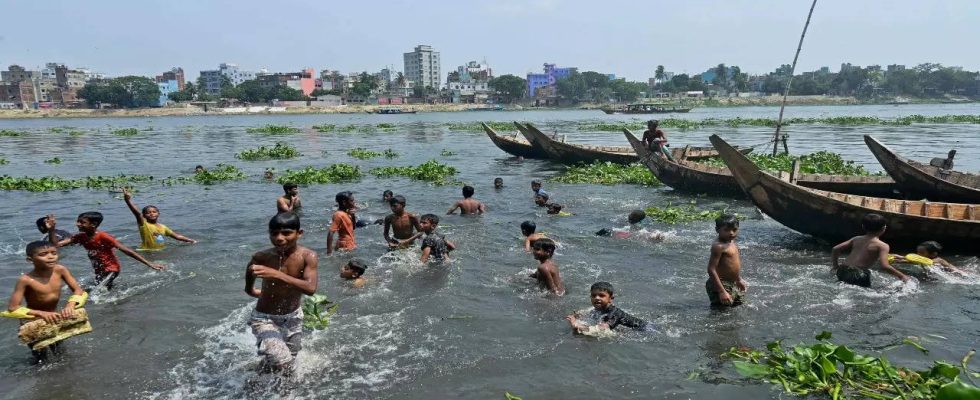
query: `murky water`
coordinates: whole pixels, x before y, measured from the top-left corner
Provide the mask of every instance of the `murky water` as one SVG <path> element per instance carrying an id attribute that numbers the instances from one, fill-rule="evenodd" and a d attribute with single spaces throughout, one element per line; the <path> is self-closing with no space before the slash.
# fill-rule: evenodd
<path id="1" fill-rule="evenodd" d="M 124 268 L 116 292 L 98 295 L 88 307 L 96 332 L 70 340 L 64 360 L 41 367 L 29 365 L 30 353 L 15 339 L 16 322 L 0 320 L 0 397 L 18 399 L 103 398 L 204 399 L 244 397 L 258 359 L 245 322 L 254 302 L 242 292 L 244 266 L 254 251 L 270 246 L 264 228 L 282 188 L 261 178 L 262 171 L 349 162 L 362 167 L 417 164 L 432 158 L 459 168 L 459 179 L 473 185 L 490 212 L 481 217 L 444 216 L 440 229 L 459 246 L 452 263 L 437 268 L 416 264 L 417 252 L 385 253 L 379 226 L 360 229 L 358 255 L 370 260 L 365 290 L 348 289 L 336 274 L 345 257 L 321 257 L 319 291 L 341 304 L 328 329 L 306 335 L 292 398 L 502 398 L 505 390 L 528 398 L 779 398 L 769 385 L 744 385 L 717 355 L 734 345 L 760 346 L 771 340 L 806 341 L 821 330 L 834 331 L 836 339 L 864 350 L 880 349 L 907 336 L 924 337 L 935 358 L 957 359 L 980 342 L 977 257 L 950 256 L 952 262 L 974 272 L 973 277 L 903 285 L 877 273 L 873 290 L 839 286 L 828 271 L 829 245 L 799 234 L 759 215 L 747 201 L 676 194 L 668 188 L 546 184 L 545 188 L 575 216 L 551 217 L 532 205 L 528 181 L 553 176 L 563 168 L 549 161 L 516 161 L 494 147 L 482 132 L 453 132 L 444 127 L 447 122 L 526 120 L 568 134 L 570 141 L 626 145 L 620 133 L 570 131 L 561 127 L 585 120 L 608 121 L 634 119 L 586 111 L 419 114 L 398 116 L 348 115 L 93 119 L 0 121 L 0 128 L 33 131 L 29 136 L 0 138 L 0 156 L 9 160 L 0 173 L 17 176 L 146 174 L 159 177 L 189 174 L 196 164 L 232 163 L 248 172 L 250 180 L 207 187 L 192 185 L 142 187 L 136 203 L 159 205 L 162 223 L 202 243 L 192 246 L 171 244 L 168 250 L 147 256 L 171 267 L 167 273 L 154 272 L 120 254 Z M 714 234 L 712 222 L 650 226 L 672 233 L 661 243 L 594 237 L 592 231 L 622 225 L 629 210 L 650 205 L 692 201 L 703 207 L 728 207 L 751 218 L 743 222 L 739 243 L 749 289 L 747 305 L 728 312 L 710 311 L 704 289 L 708 248 Z M 0 192 L 0 295 L 7 297 L 18 275 L 29 269 L 22 246 L 40 236 L 32 222 L 41 215 L 54 212 L 68 228 L 77 213 L 97 209 L 107 216 L 102 228 L 132 247 L 139 243 L 133 219 L 117 192 L 81 190 L 66 192 Z M 945 124 L 901 126 L 791 126 L 790 150 L 799 153 L 827 149 L 878 170 L 860 135 L 870 133 L 912 158 L 927 159 L 957 148 L 957 169 L 980 170 L 980 125 Z M 379 197 L 385 188 L 406 196 L 410 212 L 442 214 L 460 196 L 458 188 L 367 176 L 356 184 L 303 186 L 305 245 L 322 253 L 335 192 L 354 189 L 365 219 L 386 214 Z M 588 306 L 588 286 L 599 279 L 615 284 L 617 305 L 656 324 L 660 332 L 598 340 L 572 337 L 563 316 Z M 545 295 L 526 277 L 536 262 L 521 250 L 520 221 L 532 220 L 562 243 L 556 257 L 569 294 L 558 299 Z M 796 107 L 786 110 L 789 117 L 853 115 L 900 116 L 980 113 L 978 105 L 926 106 Z M 771 128 L 715 128 L 687 132 L 667 131 L 673 144 L 707 145 L 707 135 L 717 133 L 736 144 L 753 145 L 767 141 Z M 305 156 L 289 161 L 245 162 L 233 158 L 238 151 L 279 140 L 295 145 Z M 396 123 L 394 132 L 318 134 L 307 129 L 314 124 L 384 123 Z M 777 108 L 698 109 L 683 118 L 776 117 Z M 304 127 L 304 133 L 282 136 L 247 135 L 244 128 L 270 123 Z M 65 248 L 62 260 L 79 278 L 92 275 L 83 249 Z M 352 148 L 395 149 L 402 157 L 361 161 L 345 155 Z M 926 364 L 914 352 L 898 348 L 887 353 L 894 361 Z M 75 137 L 46 131 L 59 125 L 97 131 Z M 152 128 L 133 137 L 118 137 L 107 132 L 123 127 Z M 494 191 L 491 179 L 503 176 L 505 189 Z M 58 166 L 42 162 L 55 156 L 65 161 Z"/>

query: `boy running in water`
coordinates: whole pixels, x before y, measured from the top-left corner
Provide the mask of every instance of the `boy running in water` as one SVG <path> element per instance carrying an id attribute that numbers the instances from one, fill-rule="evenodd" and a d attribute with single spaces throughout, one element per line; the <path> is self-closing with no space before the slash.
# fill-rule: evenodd
<path id="1" fill-rule="evenodd" d="M 536 233 L 536 224 L 532 221 L 527 220 L 521 223 L 520 227 L 522 233 L 525 237 L 524 248 L 526 252 L 531 252 L 532 248 L 532 244 L 539 239 L 545 238 L 544 234 Z"/>
<path id="2" fill-rule="evenodd" d="M 384 222 L 383 235 L 390 248 L 403 248 L 411 245 L 415 237 L 415 232 L 420 232 L 421 230 L 419 218 L 414 214 L 410 213 L 405 210 L 406 200 L 403 195 L 392 196 L 389 202 L 392 213 L 384 218 Z M 393 229 L 394 237 L 389 235 Z"/>
<path id="3" fill-rule="evenodd" d="M 565 293 L 565 288 L 559 274 L 558 266 L 552 259 L 556 247 L 555 242 L 547 238 L 542 238 L 533 242 L 532 246 L 534 258 L 540 262 L 536 271 L 529 276 L 535 278 L 540 285 L 556 295 L 561 296 Z"/>
<path id="4" fill-rule="evenodd" d="M 448 210 L 447 215 L 455 214 L 454 213 L 456 209 L 460 209 L 460 215 L 475 214 L 483 214 L 485 211 L 485 206 L 479 201 L 472 198 L 476 190 L 471 186 L 467 185 L 462 188 L 463 199 L 458 201 Z"/>
<path id="5" fill-rule="evenodd" d="M 139 249 L 150 250 L 159 250 L 165 248 L 164 237 L 171 237 L 179 241 L 195 244 L 197 241 L 186 237 L 174 232 L 169 228 L 158 221 L 160 213 L 158 207 L 151 205 L 145 206 L 141 212 L 133 201 L 132 196 L 128 189 L 124 188 L 123 191 L 124 199 L 128 207 L 135 217 L 141 239 L 141 244 Z"/>
<path id="6" fill-rule="evenodd" d="M 298 185 L 294 183 L 287 183 L 283 185 L 284 195 L 277 199 L 277 212 L 280 213 L 294 211 L 298 211 L 302 208 L 302 204 L 299 195 Z"/>
<path id="7" fill-rule="evenodd" d="M 882 270 L 895 276 L 903 282 L 909 281 L 909 277 L 892 267 L 888 261 L 890 246 L 879 239 L 887 228 L 887 220 L 879 214 L 869 213 L 862 220 L 862 227 L 865 231 L 864 235 L 854 237 L 833 247 L 831 255 L 832 270 L 840 281 L 850 284 L 865 287 L 871 287 L 871 278 L 870 269 L 877 259 Z M 839 264 L 839 257 L 843 251 L 850 251 L 843 264 Z"/>
<path id="8" fill-rule="evenodd" d="M 338 210 L 333 214 L 332 221 L 327 238 L 327 255 L 331 255 L 334 250 L 345 250 L 349 251 L 353 250 L 357 247 L 354 232 L 354 227 L 356 222 L 354 198 L 352 192 L 348 191 L 338 193 L 334 198 L 338 205 Z M 337 237 L 336 248 L 334 245 L 333 238 L 336 233 Z"/>
<path id="9" fill-rule="evenodd" d="M 415 235 L 412 239 L 425 235 L 421 245 L 422 253 L 420 259 L 421 263 L 426 263 L 431 259 L 441 261 L 447 256 L 449 252 L 456 249 L 455 244 L 445 239 L 444 235 L 434 231 L 438 228 L 439 217 L 433 214 L 425 214 L 420 217 L 420 232 Z"/>
<path id="10" fill-rule="evenodd" d="M 580 311 L 566 317 L 574 332 L 578 334 L 590 331 L 590 326 L 595 326 L 599 329 L 608 330 L 615 330 L 619 325 L 642 331 L 651 329 L 651 325 L 645 321 L 629 314 L 613 305 L 614 293 L 613 286 L 607 282 L 597 282 L 590 287 L 590 298 L 594 309 Z M 588 324 L 578 320 L 581 318 L 587 318 Z"/>
<path id="11" fill-rule="evenodd" d="M 318 285 L 317 267 L 318 263 L 316 252 L 297 244 L 303 233 L 299 217 L 292 213 L 280 213 L 271 219 L 268 225 L 269 237 L 273 247 L 254 254 L 248 264 L 245 273 L 245 293 L 259 299 L 248 323 L 257 341 L 258 353 L 265 357 L 259 369 L 263 372 L 291 372 L 297 354 L 301 348 L 302 327 L 303 323 L 302 295 L 314 295 Z M 262 279 L 261 289 L 253 288 L 257 277 Z"/>
<path id="12" fill-rule="evenodd" d="M 740 223 L 735 215 L 723 215 L 716 219 L 716 231 L 718 235 L 711 247 L 711 252 L 707 270 L 708 276 L 705 286 L 711 305 L 715 307 L 724 306 L 736 306 L 742 304 L 742 295 L 747 289 L 746 283 L 740 276 L 740 252 L 734 241 L 736 239 Z"/>
<path id="13" fill-rule="evenodd" d="M 98 226 L 103 222 L 103 215 L 98 212 L 86 212 L 79 215 L 76 221 L 76 225 L 80 232 L 68 238 L 59 241 L 55 235 L 56 220 L 53 214 L 49 215 L 46 222 L 49 233 L 49 241 L 58 247 L 76 244 L 80 244 L 87 250 L 95 275 L 95 284 L 97 285 L 104 281 L 107 290 L 112 290 L 114 281 L 120 272 L 120 264 L 113 250 L 118 249 L 125 254 L 154 270 L 165 270 L 164 265 L 150 263 L 146 258 L 118 242 L 114 237 L 103 231 L 97 231 Z"/>

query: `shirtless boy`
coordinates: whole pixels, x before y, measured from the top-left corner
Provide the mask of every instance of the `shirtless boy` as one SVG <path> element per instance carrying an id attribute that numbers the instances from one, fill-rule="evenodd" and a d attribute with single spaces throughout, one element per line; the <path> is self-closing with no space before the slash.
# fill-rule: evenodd
<path id="1" fill-rule="evenodd" d="M 532 244 L 539 239 L 546 238 L 542 233 L 536 233 L 536 224 L 532 221 L 523 221 L 520 226 L 522 234 L 525 236 L 524 247 L 526 252 L 531 252 L 532 248 Z"/>
<path id="2" fill-rule="evenodd" d="M 460 209 L 460 215 L 477 214 L 483 214 L 485 211 L 485 206 L 479 201 L 472 198 L 476 190 L 471 186 L 467 185 L 462 188 L 462 193 L 464 198 L 458 201 L 448 210 L 447 215 L 455 214 L 454 213 L 456 209 Z"/>
<path id="3" fill-rule="evenodd" d="M 302 206 L 301 200 L 299 196 L 299 192 L 298 185 L 294 183 L 287 183 L 283 185 L 284 195 L 277 199 L 277 209 L 278 213 L 294 211 L 298 211 Z"/>
<path id="4" fill-rule="evenodd" d="M 390 198 L 389 202 L 392 213 L 384 218 L 384 222 L 383 235 L 390 248 L 404 248 L 409 246 L 413 243 L 415 232 L 421 231 L 419 218 L 414 214 L 410 213 L 405 210 L 406 204 L 406 199 L 402 195 L 397 195 Z M 393 229 L 393 238 L 390 234 Z"/>
<path id="5" fill-rule="evenodd" d="M 716 219 L 716 231 L 718 235 L 711 247 L 711 253 L 707 269 L 708 277 L 705 286 L 711 305 L 715 307 L 722 306 L 735 306 L 743 303 L 742 295 L 747 289 L 746 283 L 740 276 L 740 254 L 737 246 L 734 241 L 736 239 L 740 223 L 735 215 L 723 215 Z"/>
<path id="6" fill-rule="evenodd" d="M 361 259 L 357 258 L 353 258 L 341 268 L 340 277 L 350 282 L 351 286 L 354 288 L 362 288 L 366 282 L 363 276 L 368 265 Z"/>
<path id="7" fill-rule="evenodd" d="M 862 227 L 865 231 L 864 235 L 854 237 L 833 247 L 831 255 L 832 270 L 840 281 L 850 284 L 865 287 L 871 287 L 871 278 L 870 269 L 877 259 L 882 270 L 895 276 L 904 282 L 908 281 L 909 277 L 892 267 L 888 261 L 890 246 L 879 239 L 887 228 L 887 220 L 879 214 L 869 213 L 862 220 Z M 843 251 L 850 251 L 843 264 L 839 264 L 839 257 Z"/>
<path id="8" fill-rule="evenodd" d="M 561 296 L 565 293 L 565 288 L 559 274 L 558 266 L 552 259 L 556 247 L 555 242 L 547 238 L 542 238 L 535 241 L 532 245 L 534 258 L 540 263 L 536 271 L 529 276 L 536 279 L 540 285 L 556 295 Z"/>
<path id="9" fill-rule="evenodd" d="M 301 295 L 314 295 L 318 285 L 317 267 L 318 263 L 316 252 L 297 244 L 303 233 L 299 217 L 292 213 L 280 213 L 271 219 L 268 226 L 269 237 L 273 247 L 254 254 L 246 267 L 245 276 L 245 293 L 259 299 L 248 323 L 257 341 L 258 353 L 265 357 L 259 369 L 263 372 L 290 372 L 301 345 L 303 318 Z M 256 278 L 262 278 L 261 290 L 254 288 Z"/>

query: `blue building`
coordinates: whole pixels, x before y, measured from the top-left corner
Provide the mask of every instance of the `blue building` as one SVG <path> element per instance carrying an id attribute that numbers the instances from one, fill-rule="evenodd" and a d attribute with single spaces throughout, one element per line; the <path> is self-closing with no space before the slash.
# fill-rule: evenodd
<path id="1" fill-rule="evenodd" d="M 159 106 L 165 106 L 169 100 L 168 94 L 172 93 L 179 92 L 179 86 L 177 80 L 167 80 L 165 81 L 157 82 L 159 90 L 161 94 L 159 100 Z"/>
<path id="2" fill-rule="evenodd" d="M 554 86 L 557 81 L 568 76 L 577 71 L 577 67 L 565 67 L 559 68 L 554 64 L 545 63 L 543 70 L 544 72 L 539 74 L 533 73 L 527 73 L 527 82 L 528 88 L 527 93 L 528 97 L 534 97 L 538 90 L 541 88 Z"/>

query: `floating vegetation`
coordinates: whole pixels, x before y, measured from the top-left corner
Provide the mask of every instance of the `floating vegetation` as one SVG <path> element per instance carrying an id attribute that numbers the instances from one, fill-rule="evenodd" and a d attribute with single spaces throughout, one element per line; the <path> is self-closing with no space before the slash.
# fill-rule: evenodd
<path id="1" fill-rule="evenodd" d="M 0 130 L 0 137 L 13 137 L 26 135 L 26 132 L 24 132 L 9 130 L 3 129 L 5 130 Z"/>
<path id="2" fill-rule="evenodd" d="M 400 157 L 398 153 L 389 148 L 383 151 L 383 156 L 388 159 Z"/>
<path id="3" fill-rule="evenodd" d="M 638 164 L 624 165 L 607 162 L 595 162 L 591 164 L 581 164 L 569 167 L 561 174 L 551 179 L 556 182 L 577 184 L 583 183 L 609 185 L 618 184 L 633 184 L 653 186 L 661 184 L 645 166 Z"/>
<path id="4" fill-rule="evenodd" d="M 323 133 L 327 133 L 332 131 L 336 129 L 336 125 L 330 124 L 327 124 L 323 125 L 315 125 L 311 128 L 318 132 Z"/>
<path id="5" fill-rule="evenodd" d="M 394 130 L 396 127 L 396 125 L 391 123 L 380 123 L 375 126 L 379 129 L 386 130 Z"/>
<path id="6" fill-rule="evenodd" d="M 785 349 L 780 341 L 768 343 L 765 351 L 746 348 L 732 348 L 722 356 L 732 359 L 735 370 L 742 376 L 779 385 L 788 393 L 801 396 L 815 395 L 833 399 L 864 398 L 875 399 L 917 399 L 962 400 L 980 398 L 980 388 L 961 379 L 965 378 L 973 384 L 973 376 L 980 376 L 968 368 L 969 361 L 975 352 L 971 350 L 961 361 L 959 366 L 943 361 L 934 361 L 930 369 L 917 371 L 904 367 L 892 366 L 884 356 L 874 357 L 857 353 L 845 346 L 830 342 L 831 333 L 825 331 L 816 336 L 817 343 L 809 345 L 802 344 Z M 905 339 L 903 343 L 914 347 L 925 353 L 929 352 L 913 340 Z"/>
<path id="7" fill-rule="evenodd" d="M 449 123 L 445 125 L 449 130 L 454 131 L 483 132 L 481 122 L 470 122 L 468 123 Z M 483 122 L 495 131 L 516 131 L 516 128 L 512 122 L 496 121 L 490 121 L 488 122 Z"/>
<path id="8" fill-rule="evenodd" d="M 329 324 L 329 317 L 335 313 L 339 307 L 339 304 L 335 304 L 328 300 L 327 296 L 320 294 L 305 297 L 302 306 L 304 317 L 303 326 L 305 329 L 320 330 L 327 328 Z"/>
<path id="9" fill-rule="evenodd" d="M 0 165 L 4 165 L 9 164 L 9 161 L 7 159 L 0 157 Z"/>
<path id="10" fill-rule="evenodd" d="M 378 177 L 404 176 L 411 179 L 429 182 L 441 185 L 456 183 L 452 178 L 458 173 L 457 169 L 451 166 L 440 163 L 433 159 L 421 164 L 417 166 L 389 167 L 380 167 L 372 169 L 368 172 Z"/>
<path id="11" fill-rule="evenodd" d="M 191 183 L 196 183 L 206 185 L 211 185 L 222 182 L 231 181 L 243 180 L 247 178 L 246 174 L 242 170 L 232 165 L 218 163 L 214 168 L 206 169 L 200 172 L 196 172 L 193 176 L 169 177 L 163 180 L 163 184 L 168 185 Z"/>
<path id="12" fill-rule="evenodd" d="M 129 185 L 133 183 L 148 182 L 153 180 L 153 176 L 137 175 L 101 176 L 92 176 L 76 179 L 71 179 L 54 176 L 40 177 L 15 177 L 4 175 L 0 177 L 0 190 L 23 190 L 35 192 L 62 190 L 70 190 L 79 188 L 100 189 L 116 188 Z"/>
<path id="13" fill-rule="evenodd" d="M 456 153 L 452 151 L 445 149 L 443 149 L 440 154 L 441 156 L 446 157 L 452 156 L 456 155 Z"/>
<path id="14" fill-rule="evenodd" d="M 301 156 L 297 149 L 284 142 L 276 142 L 274 146 L 270 147 L 264 146 L 260 146 L 255 149 L 247 149 L 235 155 L 236 158 L 249 161 L 279 159 L 289 159 Z"/>
<path id="15" fill-rule="evenodd" d="M 135 128 L 123 128 L 125 129 L 121 129 L 113 130 L 111 133 L 118 136 L 133 136 L 138 134 L 140 132 Z"/>
<path id="16" fill-rule="evenodd" d="M 701 210 L 697 208 L 696 203 L 692 202 L 674 207 L 670 202 L 665 207 L 651 206 L 645 209 L 647 216 L 652 219 L 661 222 L 672 225 L 686 222 L 715 220 L 726 212 L 726 210 Z"/>
<path id="17" fill-rule="evenodd" d="M 931 123 L 935 124 L 948 123 L 957 123 L 980 124 L 980 115 L 952 115 L 932 116 L 910 115 L 893 119 L 885 119 L 874 116 L 845 116 L 810 118 L 791 118 L 783 120 L 783 126 L 792 125 L 804 125 L 817 124 L 846 126 L 867 125 L 910 125 L 914 123 Z M 700 120 L 693 120 L 674 118 L 659 119 L 659 127 L 676 129 L 684 131 L 718 126 L 735 128 L 744 126 L 773 127 L 777 126 L 777 120 L 768 118 L 738 118 L 720 119 L 711 118 Z M 583 131 L 621 132 L 623 128 L 634 130 L 645 130 L 645 122 L 641 121 L 622 123 L 579 123 L 577 129 Z"/>
<path id="18" fill-rule="evenodd" d="M 54 158 L 46 160 L 44 160 L 44 163 L 51 164 L 61 164 L 62 162 L 62 160 L 58 157 L 54 157 Z"/>
<path id="19" fill-rule="evenodd" d="M 289 183 L 302 184 L 320 184 L 344 182 L 356 181 L 362 177 L 362 173 L 358 167 L 347 164 L 333 164 L 323 168 L 316 168 L 309 166 L 300 170 L 286 170 L 277 178 L 277 182 L 281 184 Z"/>
<path id="20" fill-rule="evenodd" d="M 289 134 L 296 133 L 300 132 L 300 129 L 295 127 L 279 125 L 266 125 L 261 127 L 257 127 L 247 128 L 245 132 L 252 133 L 279 134 Z"/>
<path id="21" fill-rule="evenodd" d="M 354 148 L 348 151 L 347 154 L 352 157 L 363 160 L 369 159 L 382 156 L 384 153 L 368 150 L 364 148 L 358 147 L 359 148 Z"/>
<path id="22" fill-rule="evenodd" d="M 798 156 L 785 154 L 772 155 L 751 153 L 746 156 L 762 169 L 770 172 L 777 171 L 790 172 L 794 160 L 800 160 L 800 173 L 854 176 L 868 176 L 873 174 L 853 161 L 844 160 L 839 154 L 826 151 L 817 152 Z M 718 157 L 701 161 L 712 166 L 725 167 L 724 162 Z"/>

